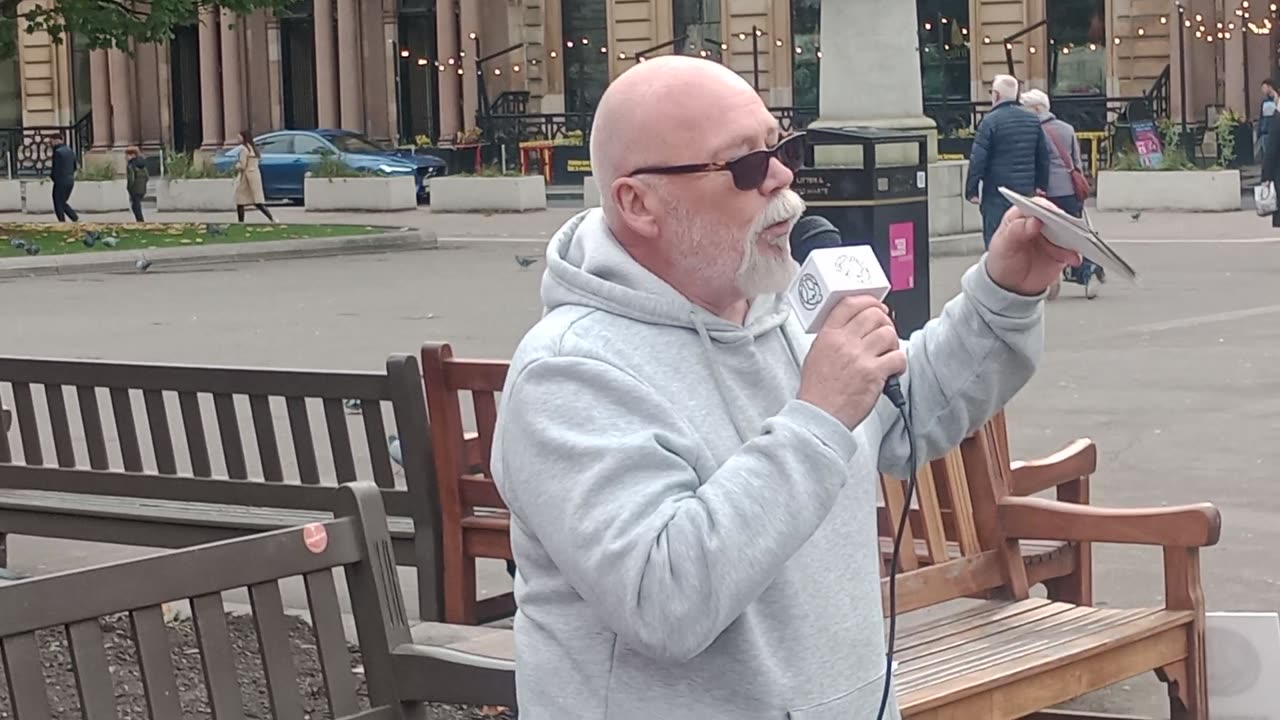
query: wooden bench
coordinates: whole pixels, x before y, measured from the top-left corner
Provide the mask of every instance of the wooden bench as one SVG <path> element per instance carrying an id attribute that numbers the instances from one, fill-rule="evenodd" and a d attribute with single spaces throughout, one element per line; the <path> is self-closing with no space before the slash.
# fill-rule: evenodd
<path id="1" fill-rule="evenodd" d="M 385 372 L 310 371 L 0 357 L 0 392 L 7 394 L 16 418 L 13 432 L 0 438 L 0 566 L 5 566 L 4 533 L 170 548 L 182 547 L 302 524 L 327 517 L 332 486 L 363 479 L 376 483 L 391 514 L 389 523 L 395 560 L 402 565 L 437 569 L 439 544 L 434 532 L 416 533 L 415 526 L 436 528 L 435 492 L 420 371 L 415 356 L 398 355 L 388 358 Z M 435 577 L 418 572 L 419 612 L 424 619 L 438 619 L 441 601 Z M 391 456 L 390 435 L 398 435 L 399 463 Z"/>
<path id="2" fill-rule="evenodd" d="M 198 710 L 223 720 L 263 717 L 245 706 L 246 701 L 267 703 L 272 718 L 298 720 L 314 711 L 301 703 L 300 689 L 316 693 L 330 718 L 386 720 L 426 716 L 426 701 L 479 704 L 487 697 L 514 704 L 508 675 L 485 666 L 490 661 L 461 652 L 414 645 L 396 576 L 386 518 L 379 490 L 367 481 L 324 489 L 336 517 L 316 523 L 172 551 L 140 559 L 31 579 L 0 587 L 0 666 L 8 684 L 0 684 L 0 703 L 18 720 L 43 720 L 52 717 L 45 669 L 51 654 L 62 652 L 67 684 L 74 682 L 83 718 L 117 717 L 116 688 L 140 680 L 150 718 L 180 718 Z M 280 583 L 299 577 L 305 586 L 312 638 L 293 638 Z M 253 646 L 234 642 L 222 593 L 246 590 L 251 601 Z M 134 654 L 104 646 L 104 619 L 126 613 Z M 187 634 L 167 627 L 164 604 L 188 601 L 194 632 Z M 295 665 L 295 651 L 314 652 L 323 687 L 312 690 Z M 359 662 L 353 663 L 340 608 L 343 595 L 348 599 L 359 640 Z M 196 687 L 178 684 L 174 659 L 199 654 Z M 245 669 L 260 660 L 265 701 L 253 697 L 254 680 Z M 335 583 L 335 570 L 343 570 L 345 590 Z"/>
<path id="3" fill-rule="evenodd" d="M 896 607 L 902 618 L 895 646 L 895 691 L 903 716 L 914 720 L 1116 718 L 1120 716 L 1050 710 L 1054 706 L 1151 671 L 1167 684 L 1173 720 L 1207 720 L 1209 716 L 1204 636 L 1205 609 L 1200 579 L 1199 548 L 1217 543 L 1221 517 L 1211 504 L 1127 510 L 1109 509 L 1010 494 L 1011 474 L 991 424 L 963 443 L 966 489 L 956 489 L 952 477 L 940 482 L 938 473 L 921 477 L 918 509 L 927 544 L 937 543 L 937 532 L 947 524 L 940 496 L 945 489 L 955 493 L 950 509 L 961 555 L 898 574 Z M 1152 545 L 1164 550 L 1164 606 L 1131 609 L 1091 607 L 1033 596 L 1020 544 L 1029 540 Z M 493 669 L 506 669 L 508 684 L 514 685 L 513 632 L 494 628 L 484 642 Z M 889 578 L 882 578 L 883 602 L 888 613 Z"/>
<path id="4" fill-rule="evenodd" d="M 443 580 L 443 618 L 448 623 L 475 624 L 510 615 L 515 609 L 511 592 L 477 601 L 476 564 L 477 558 L 511 559 L 508 511 L 492 480 L 489 463 L 497 414 L 497 397 L 504 385 L 509 362 L 455 358 L 448 343 L 425 343 L 421 351 L 423 376 L 432 428 L 430 433 L 439 495 Z M 1054 599 L 1087 605 L 1092 603 L 1090 557 L 1087 543 L 1046 541 L 1026 543 L 1022 550 L 1032 583 L 1045 583 Z M 1088 479 L 1096 467 L 1096 450 L 1090 440 L 1079 440 L 1048 459 L 1014 465 L 1019 490 L 1028 495 L 1057 487 L 1061 501 L 1088 502 Z M 944 504 L 945 541 L 932 547 L 913 538 L 924 538 L 919 512 L 912 514 L 912 534 L 903 543 L 915 553 L 904 553 L 903 562 L 912 569 L 961 556 L 962 540 L 950 513 L 948 487 L 965 487 L 964 465 L 959 448 L 931 466 L 945 481 L 940 497 Z M 886 563 L 891 557 L 893 526 L 882 508 L 880 522 L 882 553 Z M 1001 438 L 1007 438 L 1002 414 L 990 423 Z M 474 420 L 475 432 L 465 431 L 467 420 Z"/>

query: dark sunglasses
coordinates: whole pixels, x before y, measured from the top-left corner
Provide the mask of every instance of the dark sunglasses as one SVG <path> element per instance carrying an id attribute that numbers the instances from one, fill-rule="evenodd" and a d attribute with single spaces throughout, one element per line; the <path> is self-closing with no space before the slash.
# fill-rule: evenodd
<path id="1" fill-rule="evenodd" d="M 768 177 L 771 159 L 777 158 L 785 167 L 794 172 L 804 166 L 806 146 L 803 131 L 786 137 L 770 148 L 754 151 L 732 160 L 724 162 L 648 167 L 635 170 L 629 175 L 648 174 L 692 174 L 723 171 L 731 172 L 736 188 L 743 191 L 758 190 Z"/>

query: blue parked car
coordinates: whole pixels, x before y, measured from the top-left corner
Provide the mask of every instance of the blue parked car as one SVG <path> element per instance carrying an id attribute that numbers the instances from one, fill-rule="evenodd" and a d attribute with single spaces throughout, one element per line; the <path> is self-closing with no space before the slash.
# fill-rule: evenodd
<path id="1" fill-rule="evenodd" d="M 352 169 L 388 176 L 414 174 L 419 200 L 427 197 L 427 179 L 446 174 L 446 161 L 430 156 L 404 156 L 376 144 L 362 134 L 344 130 L 320 129 L 316 130 L 289 130 L 266 133 L 254 138 L 261 155 L 260 167 L 266 199 L 302 202 L 304 195 L 304 179 L 308 171 L 326 155 L 331 155 Z M 238 149 L 233 147 L 221 151 L 214 156 L 213 165 L 219 171 L 229 172 L 234 170 Z"/>

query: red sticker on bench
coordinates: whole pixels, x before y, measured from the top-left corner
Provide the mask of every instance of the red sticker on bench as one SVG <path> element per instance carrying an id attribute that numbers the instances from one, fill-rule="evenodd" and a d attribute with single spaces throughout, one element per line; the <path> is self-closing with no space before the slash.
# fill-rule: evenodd
<path id="1" fill-rule="evenodd" d="M 328 540 L 327 529 L 323 524 L 317 523 L 307 525 L 303 529 L 303 539 L 306 546 L 312 553 L 319 554 L 324 552 L 327 548 Z"/>

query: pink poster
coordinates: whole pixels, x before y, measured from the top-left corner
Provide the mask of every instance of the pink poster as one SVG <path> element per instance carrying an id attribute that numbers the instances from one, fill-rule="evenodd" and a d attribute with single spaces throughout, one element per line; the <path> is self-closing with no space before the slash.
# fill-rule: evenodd
<path id="1" fill-rule="evenodd" d="M 889 277 L 892 291 L 914 289 L 914 224 L 910 222 L 892 223 L 889 227 Z"/>

